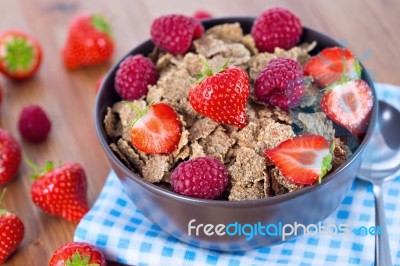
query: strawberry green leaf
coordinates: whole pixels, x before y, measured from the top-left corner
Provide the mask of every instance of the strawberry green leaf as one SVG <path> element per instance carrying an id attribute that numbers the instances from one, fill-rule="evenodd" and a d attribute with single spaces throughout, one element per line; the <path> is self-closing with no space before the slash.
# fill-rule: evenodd
<path id="1" fill-rule="evenodd" d="M 75 252 L 72 258 L 72 260 L 70 259 L 69 258 L 66 262 L 66 266 L 101 266 L 97 263 L 90 263 L 89 265 L 90 256 L 88 256 L 82 257 L 80 253 L 79 252 Z"/>
<path id="2" fill-rule="evenodd" d="M 201 63 L 204 67 L 205 68 L 205 72 L 203 73 L 199 73 L 197 76 L 197 80 L 194 82 L 199 83 L 201 83 L 204 79 L 213 75 L 214 74 L 222 72 L 228 65 L 229 63 L 229 59 L 227 59 L 223 65 L 217 69 L 213 71 L 209 66 L 205 60 L 201 59 Z"/>
<path id="3" fill-rule="evenodd" d="M 355 60 L 354 65 L 354 69 L 356 73 L 356 78 L 359 79 L 361 78 L 362 67 L 359 61 L 357 60 Z"/>
<path id="4" fill-rule="evenodd" d="M 95 29 L 105 34 L 110 38 L 112 38 L 112 31 L 110 26 L 109 25 L 109 24 L 103 16 L 99 15 L 93 15 L 91 19 L 92 24 Z"/>
<path id="5" fill-rule="evenodd" d="M 327 173 L 328 172 L 332 169 L 332 164 L 333 152 L 335 148 L 335 147 L 334 143 L 332 143 L 329 154 L 324 157 L 322 161 L 321 172 L 318 182 L 321 183 L 322 179 Z"/>
<path id="6" fill-rule="evenodd" d="M 34 173 L 29 175 L 30 178 L 34 180 L 35 180 L 46 174 L 51 171 L 56 167 L 60 166 L 62 163 L 58 164 L 60 165 L 55 166 L 53 162 L 50 161 L 46 162 L 45 167 L 43 168 L 41 168 L 32 162 L 30 159 L 26 158 L 25 157 L 25 161 L 28 166 L 34 171 Z"/>
<path id="7" fill-rule="evenodd" d="M 35 57 L 34 51 L 31 44 L 28 39 L 17 36 L 13 36 L 10 40 L 6 42 L 4 55 L 2 59 L 7 69 L 11 72 L 17 72 L 23 70 L 27 70 L 31 67 Z"/>

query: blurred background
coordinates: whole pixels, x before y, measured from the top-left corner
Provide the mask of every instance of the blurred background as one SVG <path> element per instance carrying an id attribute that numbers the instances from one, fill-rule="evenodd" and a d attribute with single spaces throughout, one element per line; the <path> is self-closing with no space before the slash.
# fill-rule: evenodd
<path id="1" fill-rule="evenodd" d="M 351 0 L 324 1 L 312 0 L 307 1 L 211 0 L 188 1 L 182 0 L 116 0 L 112 1 L 100 0 L 93 1 L 63 0 L 0 0 L 0 32 L 13 28 L 18 28 L 36 37 L 42 46 L 44 55 L 43 63 L 37 75 L 33 78 L 23 82 L 12 82 L 1 76 L 0 83 L 4 95 L 0 113 L 0 126 L 13 134 L 21 144 L 24 155 L 41 164 L 50 159 L 57 161 L 78 161 L 85 167 L 89 180 L 88 199 L 92 204 L 100 191 L 110 168 L 97 140 L 92 119 L 98 79 L 120 58 L 135 46 L 149 37 L 150 26 L 154 18 L 167 13 L 179 13 L 191 16 L 197 10 L 206 10 L 215 17 L 230 16 L 256 16 L 264 10 L 273 6 L 282 6 L 288 8 L 299 17 L 304 25 L 324 33 L 345 44 L 362 62 L 371 73 L 376 81 L 400 85 L 399 65 L 400 59 L 400 36 L 398 32 L 400 24 L 400 1 L 394 0 L 377 1 Z M 3 206 L 19 214 L 27 230 L 21 247 L 5 265 L 47 265 L 53 251 L 67 241 L 71 241 L 76 225 L 44 214 L 32 204 L 29 195 L 30 181 L 28 177 L 29 170 L 23 164 L 19 175 L 9 186 L 9 192 Z M 111 21 L 116 50 L 111 61 L 98 66 L 71 71 L 64 69 L 60 52 L 66 37 L 69 23 L 73 17 L 84 12 L 102 14 Z M 31 144 L 21 140 L 16 127 L 19 113 L 23 106 L 33 103 L 41 105 L 49 114 L 53 124 L 53 129 L 49 139 L 41 144 Z"/>

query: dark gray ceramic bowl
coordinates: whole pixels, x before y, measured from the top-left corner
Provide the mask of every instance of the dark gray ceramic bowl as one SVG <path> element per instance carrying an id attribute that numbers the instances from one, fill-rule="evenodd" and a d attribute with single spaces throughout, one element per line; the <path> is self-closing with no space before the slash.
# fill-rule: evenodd
<path id="1" fill-rule="evenodd" d="M 120 100 L 114 89 L 114 76 L 120 61 L 109 72 L 98 94 L 95 109 L 95 124 L 99 140 L 112 166 L 123 185 L 130 198 L 143 213 L 147 217 L 169 234 L 183 241 L 193 245 L 210 249 L 226 251 L 241 251 L 274 244 L 282 242 L 282 236 L 269 236 L 257 235 L 250 240 L 246 240 L 247 236 L 214 235 L 210 236 L 206 235 L 202 229 L 196 237 L 194 229 L 188 236 L 188 224 L 191 220 L 196 219 L 191 225 L 208 224 L 216 225 L 221 224 L 226 225 L 237 222 L 241 224 L 256 224 L 260 221 L 262 225 L 271 224 L 294 224 L 295 222 L 307 225 L 321 221 L 336 209 L 345 196 L 353 182 L 362 158 L 362 153 L 371 136 L 371 132 L 377 120 L 378 105 L 376 95 L 372 81 L 367 72 L 363 71 L 362 76 L 374 90 L 374 104 L 369 128 L 366 135 L 361 144 L 348 161 L 338 169 L 324 178 L 321 184 L 305 188 L 286 194 L 264 199 L 238 202 L 204 200 L 187 197 L 165 190 L 148 182 L 128 169 L 115 155 L 109 147 L 110 140 L 106 134 L 103 122 L 107 107 Z M 308 42 L 317 41 L 318 44 L 313 54 L 327 47 L 340 46 L 337 42 L 322 34 L 305 27 L 302 40 Z M 254 17 L 232 17 L 226 18 L 213 19 L 203 22 L 206 29 L 218 24 L 239 22 L 245 33 L 249 33 L 254 20 Z M 148 55 L 155 45 L 149 40 L 134 48 L 128 55 L 139 54 Z"/>

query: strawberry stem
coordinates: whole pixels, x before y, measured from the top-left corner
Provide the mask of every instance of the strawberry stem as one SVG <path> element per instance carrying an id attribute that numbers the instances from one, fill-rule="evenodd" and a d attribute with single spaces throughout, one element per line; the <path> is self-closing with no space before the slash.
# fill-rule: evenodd
<path id="1" fill-rule="evenodd" d="M 212 70 L 204 59 L 199 60 L 204 67 L 205 68 L 205 72 L 203 73 L 199 73 L 197 76 L 196 84 L 201 82 L 206 78 L 213 75 L 214 74 L 222 72 L 228 65 L 229 63 L 229 59 L 227 59 L 223 65 L 214 71 L 212 71 Z"/>
<path id="2" fill-rule="evenodd" d="M 123 101 L 123 103 L 127 105 L 131 108 L 136 112 L 136 116 L 135 118 L 127 127 L 131 128 L 140 118 L 144 116 L 148 109 L 148 107 L 147 107 L 143 110 L 141 109 L 131 102 L 127 101 Z"/>
<path id="3" fill-rule="evenodd" d="M 51 161 L 46 162 L 44 168 L 41 168 L 31 161 L 29 158 L 25 157 L 24 159 L 26 163 L 35 173 L 29 175 L 31 179 L 35 180 L 40 177 L 53 170 L 55 167 L 54 163 Z M 60 161 L 59 164 L 56 166 L 60 166 L 62 164 Z"/>

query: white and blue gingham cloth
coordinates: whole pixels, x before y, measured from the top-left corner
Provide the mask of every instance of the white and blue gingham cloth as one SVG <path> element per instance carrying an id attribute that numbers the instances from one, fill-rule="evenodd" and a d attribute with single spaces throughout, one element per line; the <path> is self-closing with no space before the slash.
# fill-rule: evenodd
<path id="1" fill-rule="evenodd" d="M 347 236 L 337 235 L 301 236 L 288 242 L 278 245 L 245 252 L 219 252 L 198 248 L 181 242 L 163 232 L 159 227 L 148 220 L 135 206 L 129 199 L 115 173 L 111 172 L 108 177 L 104 187 L 93 207 L 80 223 L 76 230 L 74 240 L 88 242 L 96 246 L 103 251 L 107 259 L 124 264 L 141 266 L 148 265 L 226 265 L 230 266 L 249 265 L 298 265 L 302 266 L 321 265 L 373 265 L 374 259 L 374 236 L 352 234 Z M 373 226 L 375 222 L 374 200 L 371 185 L 363 181 L 356 180 L 350 191 L 336 211 L 324 220 L 324 224 L 347 224 L 357 227 L 363 226 L 368 227 Z M 386 184 L 384 197 L 389 237 L 393 264 L 400 265 L 400 177 Z M 377 84 L 376 87 L 379 97 L 399 108 L 400 104 L 400 87 L 384 84 Z"/>

